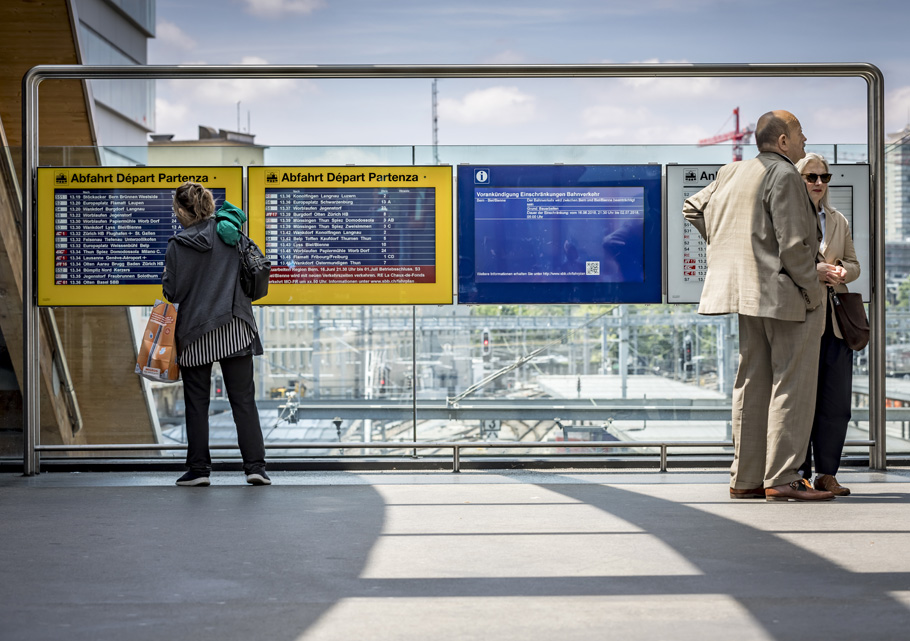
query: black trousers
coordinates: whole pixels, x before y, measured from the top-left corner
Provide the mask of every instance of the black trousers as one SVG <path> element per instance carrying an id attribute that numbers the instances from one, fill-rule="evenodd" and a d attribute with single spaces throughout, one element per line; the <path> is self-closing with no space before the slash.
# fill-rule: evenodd
<path id="1" fill-rule="evenodd" d="M 811 476 L 813 455 L 817 474 L 836 475 L 839 467 L 849 421 L 851 416 L 853 352 L 845 342 L 834 335 L 830 313 L 827 313 L 826 326 L 821 340 L 816 407 L 806 460 L 798 470 L 806 479 Z"/>
<path id="2" fill-rule="evenodd" d="M 239 448 L 243 459 L 243 469 L 246 473 L 265 469 L 265 451 L 258 410 L 255 404 L 255 393 L 253 373 L 253 356 L 248 354 L 220 360 L 224 383 L 228 395 L 237 432 Z M 211 471 L 211 459 L 209 447 L 209 412 L 212 363 L 196 367 L 182 367 L 188 449 L 186 461 L 187 467 L 195 471 L 207 473 Z"/>

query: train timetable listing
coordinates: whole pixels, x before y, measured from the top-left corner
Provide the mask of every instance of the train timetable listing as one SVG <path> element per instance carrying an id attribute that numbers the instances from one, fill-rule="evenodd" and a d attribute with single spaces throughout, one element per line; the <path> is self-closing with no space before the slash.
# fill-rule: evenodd
<path id="1" fill-rule="evenodd" d="M 54 190 L 54 285 L 135 285 L 160 283 L 168 240 L 181 228 L 172 210 L 173 189 L 90 189 L 69 188 Z M 224 189 L 213 189 L 217 205 L 224 200 Z"/>
<path id="2" fill-rule="evenodd" d="M 291 284 L 334 283 L 434 283 L 436 279 L 436 189 L 432 187 L 327 188 L 269 187 L 265 189 L 265 252 L 273 266 L 269 282 Z"/>
<path id="3" fill-rule="evenodd" d="M 703 283 L 707 272 L 707 244 L 698 231 L 690 222 L 684 220 L 681 240 L 682 248 L 681 257 L 682 263 L 678 265 L 682 278 L 682 282 L 692 282 Z M 683 189 L 682 195 L 683 201 L 701 190 L 701 187 L 690 187 Z"/>

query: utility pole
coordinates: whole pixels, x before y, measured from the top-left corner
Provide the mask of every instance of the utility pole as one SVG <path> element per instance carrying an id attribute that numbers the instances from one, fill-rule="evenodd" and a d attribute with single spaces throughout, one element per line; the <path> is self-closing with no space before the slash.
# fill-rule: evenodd
<path id="1" fill-rule="evenodd" d="M 619 361 L 619 370 L 621 385 L 621 399 L 627 399 L 628 373 L 629 341 L 629 331 L 627 323 L 626 309 L 625 305 L 618 305 L 613 310 L 614 316 L 618 316 L 620 325 L 619 330 L 619 349 L 618 353 Z"/>

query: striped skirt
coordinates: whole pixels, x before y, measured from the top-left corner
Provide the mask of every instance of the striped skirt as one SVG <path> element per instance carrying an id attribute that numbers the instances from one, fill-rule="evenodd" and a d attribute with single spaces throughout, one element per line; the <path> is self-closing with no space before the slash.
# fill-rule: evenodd
<path id="1" fill-rule="evenodd" d="M 244 321 L 234 316 L 231 322 L 208 332 L 190 344 L 183 350 L 178 359 L 179 365 L 185 367 L 195 367 L 215 362 L 232 355 L 250 346 L 254 338 L 254 333 L 251 327 Z"/>

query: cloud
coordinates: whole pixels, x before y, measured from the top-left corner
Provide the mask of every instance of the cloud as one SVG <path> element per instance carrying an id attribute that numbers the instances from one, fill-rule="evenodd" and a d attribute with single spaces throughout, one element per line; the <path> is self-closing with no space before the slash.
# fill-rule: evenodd
<path id="1" fill-rule="evenodd" d="M 861 106 L 844 107 L 824 106 L 813 110 L 807 117 L 802 117 L 801 121 L 809 122 L 814 130 L 818 132 L 825 132 L 826 140 L 844 140 L 844 134 L 864 130 L 867 122 L 867 110 Z M 813 137 L 818 138 L 818 134 Z"/>
<path id="2" fill-rule="evenodd" d="M 510 49 L 508 50 L 504 50 L 490 57 L 482 62 L 482 64 L 492 64 L 496 65 L 503 64 L 519 64 L 526 63 L 527 59 L 525 55 L 519 52 Z"/>
<path id="3" fill-rule="evenodd" d="M 236 78 L 232 79 L 203 79 L 190 81 L 182 80 L 170 81 L 175 88 L 187 93 L 201 103 L 210 104 L 235 104 L 239 101 L 246 103 L 254 103 L 265 100 L 271 101 L 286 98 L 297 93 L 302 89 L 312 87 L 312 82 L 307 80 L 284 78 L 267 78 L 261 79 Z M 266 65 L 269 61 L 255 56 L 245 56 L 236 64 L 249 65 Z"/>
<path id="4" fill-rule="evenodd" d="M 185 136 L 192 128 L 187 117 L 189 113 L 188 106 L 184 103 L 173 103 L 160 97 L 155 100 L 156 131 L 164 133 L 173 133 L 178 135 L 178 137 Z"/>
<path id="5" fill-rule="evenodd" d="M 449 119 L 460 124 L 490 124 L 501 125 L 526 123 L 534 119 L 536 112 L 536 98 L 523 92 L 516 87 L 504 87 L 500 86 L 470 92 L 461 99 L 443 99 L 439 101 L 438 110 L 440 119 Z"/>
<path id="6" fill-rule="evenodd" d="M 604 144 L 690 144 L 706 136 L 704 129 L 695 125 L 680 125 L 678 120 L 655 112 L 645 107 L 627 107 L 606 104 L 589 107 L 583 110 L 581 119 L 584 126 L 584 138 L 586 142 Z"/>
<path id="7" fill-rule="evenodd" d="M 257 16 L 269 17 L 273 18 L 290 14 L 307 15 L 326 6 L 325 0 L 244 0 L 247 12 Z"/>
<path id="8" fill-rule="evenodd" d="M 352 164 L 357 165 L 380 165 L 387 164 L 387 158 L 382 154 L 371 152 L 365 149 L 351 148 L 343 149 L 331 149 L 308 160 L 308 164 L 336 166 Z"/>
<path id="9" fill-rule="evenodd" d="M 712 95 L 718 92 L 724 80 L 710 77 L 687 77 L 679 78 L 661 77 L 622 78 L 622 84 L 635 91 L 637 98 L 677 98 L 681 96 L 690 97 L 696 97 Z M 639 64 L 692 64 L 686 60 L 670 60 L 648 59 L 632 62 Z"/>
<path id="10" fill-rule="evenodd" d="M 667 98 L 712 96 L 718 93 L 721 88 L 722 81 L 718 78 L 702 77 L 691 77 L 689 78 L 629 78 L 623 79 L 623 84 L 630 88 L 635 90 L 637 97 L 646 98 Z"/>
<path id="11" fill-rule="evenodd" d="M 159 20 L 156 26 L 156 34 L 155 38 L 158 42 L 166 47 L 189 51 L 195 48 L 197 44 L 192 38 L 177 25 L 166 20 Z"/>

